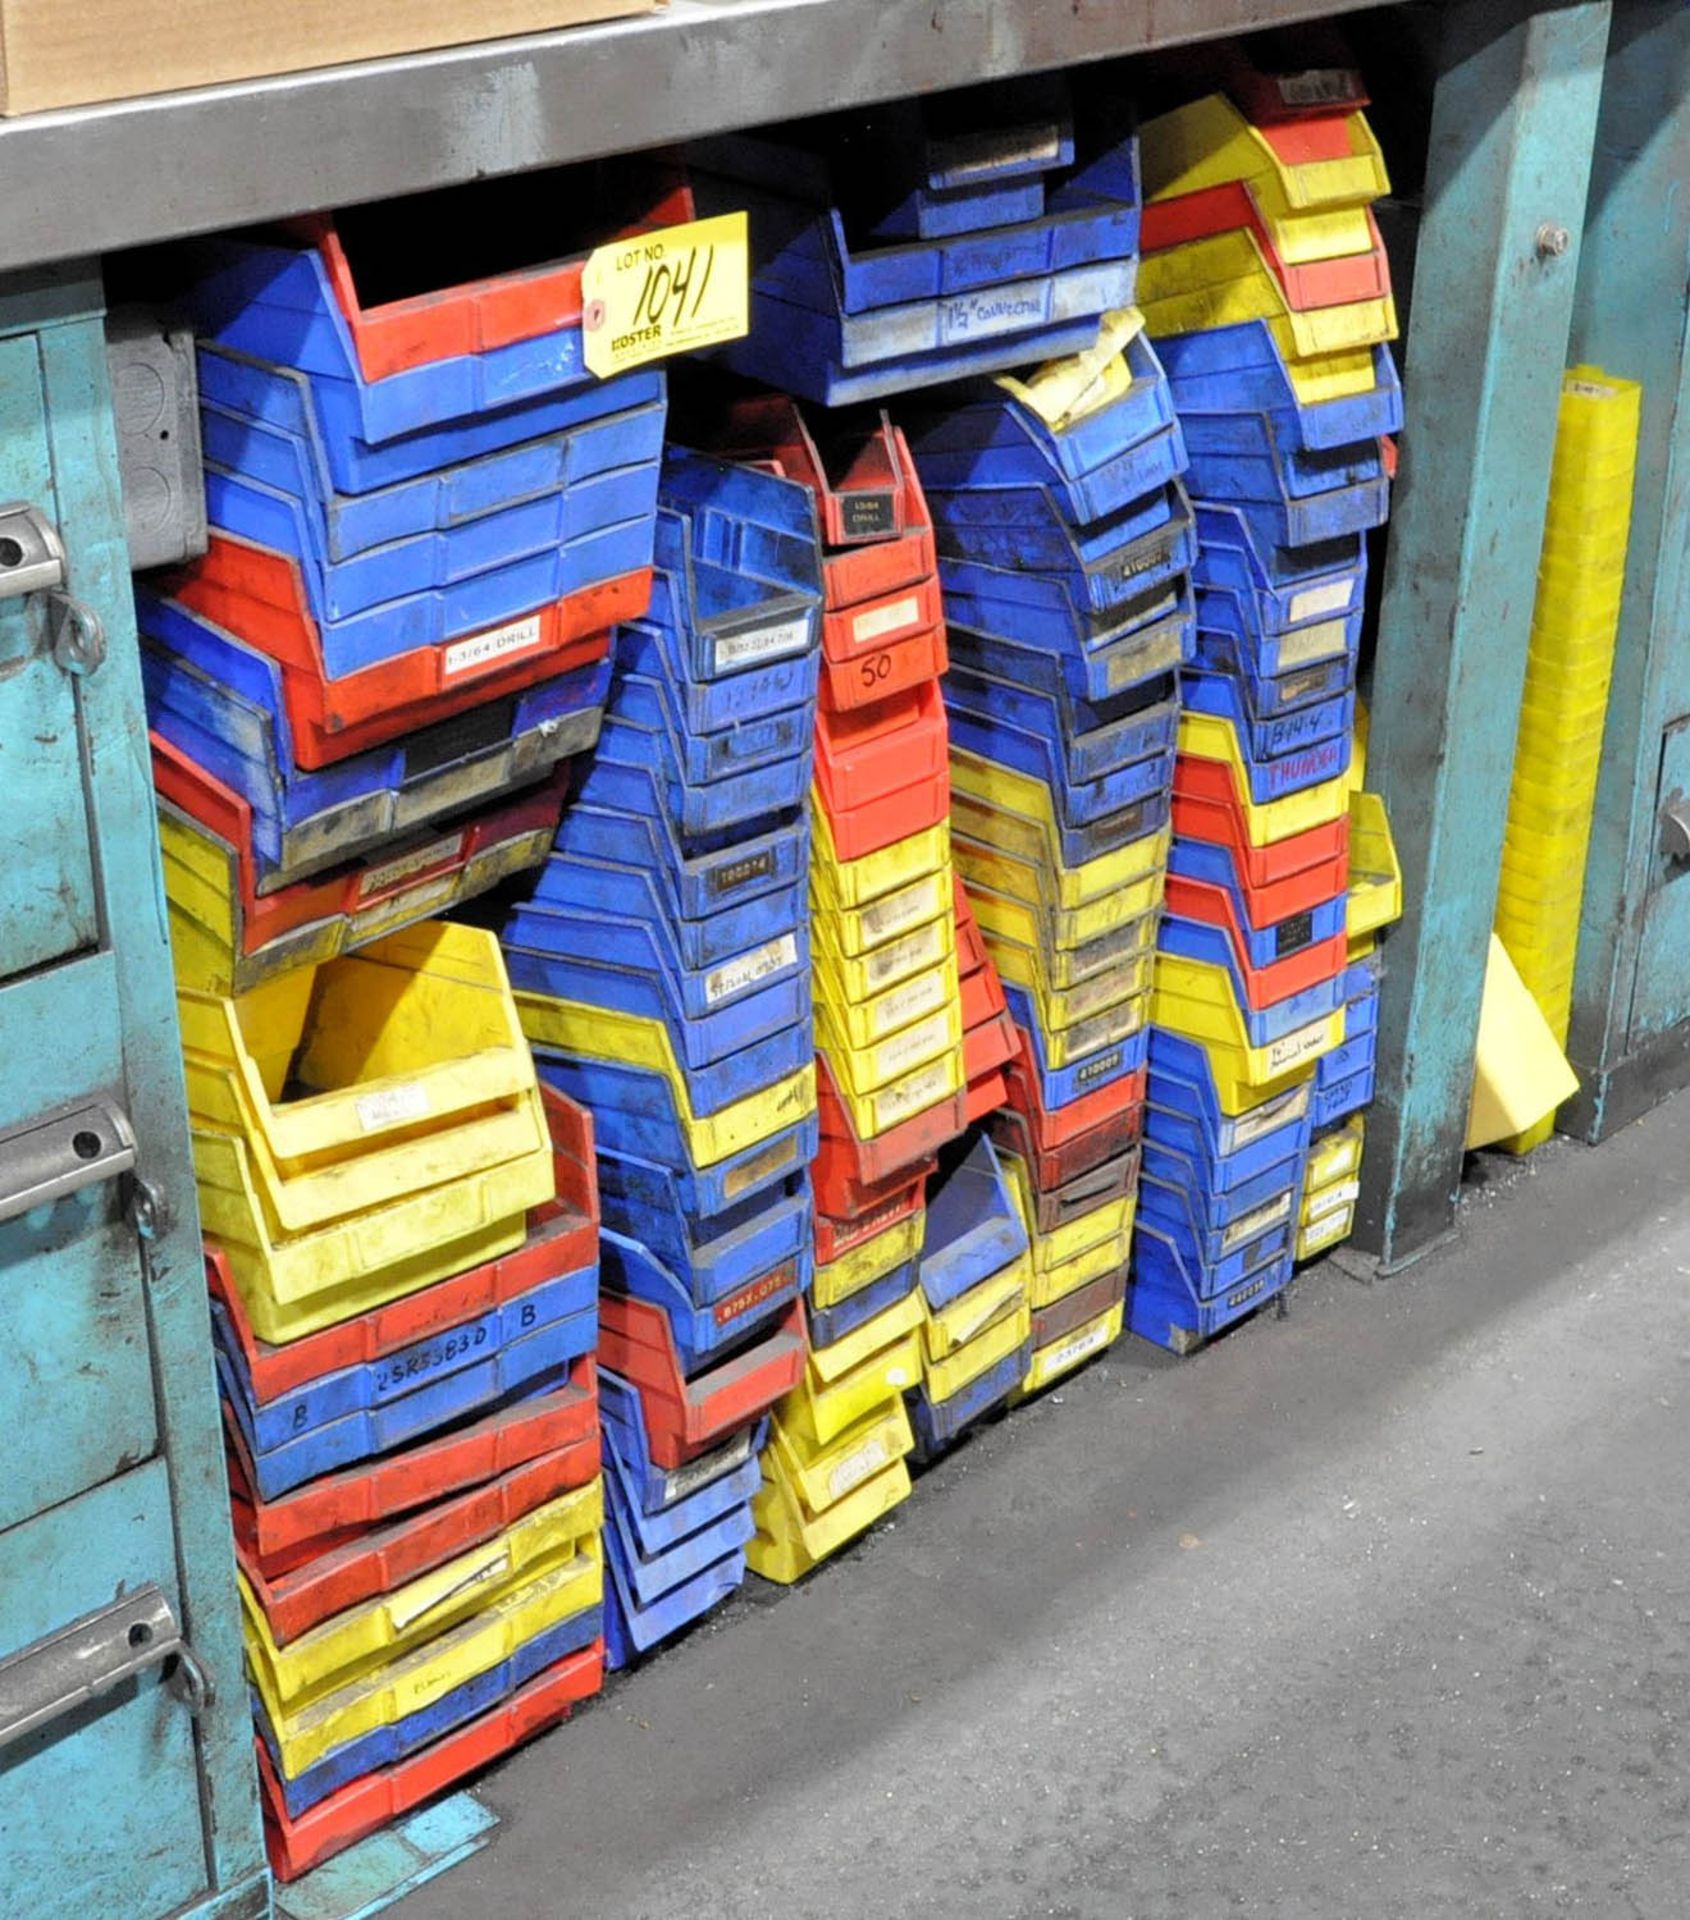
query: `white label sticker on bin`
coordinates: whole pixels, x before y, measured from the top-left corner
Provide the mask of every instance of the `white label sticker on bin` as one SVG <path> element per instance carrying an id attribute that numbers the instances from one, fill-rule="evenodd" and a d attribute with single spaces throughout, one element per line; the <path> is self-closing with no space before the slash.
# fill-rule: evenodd
<path id="1" fill-rule="evenodd" d="M 891 991 L 875 1005 L 874 1020 L 877 1033 L 889 1033 L 943 1005 L 949 999 L 949 983 L 944 970 L 937 968 Z"/>
<path id="2" fill-rule="evenodd" d="M 447 645 L 443 657 L 443 676 L 449 678 L 537 645 L 542 637 L 540 615 L 533 614 L 490 631 Z"/>
<path id="3" fill-rule="evenodd" d="M 937 137 L 929 136 L 927 147 L 928 166 L 933 173 L 948 175 L 943 184 L 948 187 L 964 184 L 969 177 L 988 174 L 1016 166 L 1022 170 L 1048 170 L 1056 165 L 1061 151 L 1061 128 L 1053 122 L 1031 122 L 1009 128 L 964 131 Z"/>
<path id="4" fill-rule="evenodd" d="M 1305 588 L 1292 595 L 1289 608 L 1289 618 L 1294 623 L 1348 610 L 1354 593 L 1354 583 L 1348 579 L 1341 579 L 1316 587 Z"/>
<path id="5" fill-rule="evenodd" d="M 941 1058 L 894 1086 L 884 1090 L 876 1097 L 875 1108 L 885 1128 L 937 1104 L 950 1093 L 951 1075 L 948 1061 Z"/>
<path id="6" fill-rule="evenodd" d="M 1284 106 L 1307 107 L 1338 104 L 1360 99 L 1354 73 L 1345 69 L 1310 69 L 1299 73 L 1280 75 L 1277 80 L 1277 89 Z"/>
<path id="7" fill-rule="evenodd" d="M 1049 324 L 1056 281 L 1049 277 L 999 283 L 940 301 L 938 312 L 938 344 L 942 347 Z"/>
<path id="8" fill-rule="evenodd" d="M 1183 654 L 1183 633 L 1177 626 L 1170 631 L 1157 632 L 1148 642 L 1129 641 L 1104 648 L 1108 686 L 1113 691 L 1179 665 Z"/>
<path id="9" fill-rule="evenodd" d="M 942 1047 L 949 1041 L 950 1033 L 947 1010 L 943 1009 L 880 1044 L 874 1051 L 874 1065 L 878 1074 L 890 1078 L 907 1066 L 911 1068 L 934 1049 Z"/>
<path id="10" fill-rule="evenodd" d="M 749 1457 L 751 1429 L 747 1427 L 730 1443 L 696 1460 L 664 1472 L 663 1480 L 665 1504 L 673 1503 L 742 1465 Z"/>
<path id="11" fill-rule="evenodd" d="M 861 925 L 865 938 L 879 942 L 937 913 L 941 904 L 940 891 L 943 876 L 929 875 L 864 907 L 861 911 Z"/>
<path id="12" fill-rule="evenodd" d="M 1309 662 L 1344 654 L 1348 644 L 1348 620 L 1339 619 L 1324 621 L 1281 637 L 1279 644 L 1279 658 L 1282 667 L 1303 665 Z"/>
<path id="13" fill-rule="evenodd" d="M 797 944 L 794 934 L 784 934 L 769 941 L 752 951 L 723 964 L 706 975 L 704 985 L 707 1004 L 712 1007 L 758 982 L 771 978 L 796 964 Z"/>
<path id="14" fill-rule="evenodd" d="M 915 595 L 908 595 L 896 601 L 872 608 L 856 615 L 852 623 L 852 643 L 867 643 L 915 623 L 920 617 L 920 601 Z"/>
<path id="15" fill-rule="evenodd" d="M 1287 1191 L 1271 1201 L 1236 1220 L 1222 1232 L 1222 1250 L 1228 1252 L 1247 1243 L 1288 1218 L 1291 1210 L 1291 1193 Z"/>
<path id="16" fill-rule="evenodd" d="M 1307 1224 L 1311 1225 L 1332 1212 L 1350 1206 L 1359 1196 L 1359 1179 L 1347 1179 L 1311 1195 L 1305 1206 Z"/>
<path id="17" fill-rule="evenodd" d="M 782 657 L 802 651 L 809 645 L 811 620 L 806 615 L 743 632 L 718 636 L 714 649 L 714 664 L 717 671 Z"/>
<path id="18" fill-rule="evenodd" d="M 436 839 L 407 853 L 367 868 L 358 881 L 357 898 L 365 902 L 378 894 L 383 894 L 429 869 L 461 858 L 468 836 L 466 830 Z"/>
<path id="19" fill-rule="evenodd" d="M 1051 1351 L 1044 1365 L 1046 1373 L 1053 1373 L 1073 1364 L 1088 1354 L 1108 1344 L 1113 1333 L 1106 1317 Z"/>
<path id="20" fill-rule="evenodd" d="M 430 915 L 452 902 L 457 892 L 459 882 L 457 873 L 447 873 L 378 901 L 351 916 L 349 926 L 358 938 L 374 938 L 380 929 L 394 929 Z"/>
<path id="21" fill-rule="evenodd" d="M 1303 1229 L 1299 1237 L 1298 1257 L 1305 1258 L 1320 1250 L 1345 1238 L 1353 1226 L 1352 1210 L 1347 1207 L 1324 1217 Z"/>
<path id="22" fill-rule="evenodd" d="M 360 1126 L 364 1132 L 377 1131 L 425 1117 L 431 1108 L 427 1089 L 419 1083 L 411 1082 L 371 1092 L 358 1098 L 354 1109 Z"/>
<path id="23" fill-rule="evenodd" d="M 886 1465 L 890 1456 L 884 1438 L 876 1434 L 835 1466 L 827 1477 L 830 1499 L 840 1500 Z"/>
<path id="24" fill-rule="evenodd" d="M 1270 1076 L 1290 1067 L 1310 1056 L 1326 1051 L 1330 1023 L 1325 1017 L 1284 1036 L 1270 1045 L 1267 1055 L 1268 1072 Z"/>
<path id="25" fill-rule="evenodd" d="M 1231 1151 L 1246 1146 L 1280 1126 L 1302 1117 L 1309 1105 L 1310 1089 L 1308 1082 L 1230 1121 L 1228 1136 L 1230 1143 L 1223 1151 Z"/>
<path id="26" fill-rule="evenodd" d="M 946 948 L 946 926 L 943 920 L 934 920 L 915 932 L 874 950 L 865 959 L 865 973 L 871 989 L 875 989 L 915 969 L 937 962 L 944 956 Z"/>

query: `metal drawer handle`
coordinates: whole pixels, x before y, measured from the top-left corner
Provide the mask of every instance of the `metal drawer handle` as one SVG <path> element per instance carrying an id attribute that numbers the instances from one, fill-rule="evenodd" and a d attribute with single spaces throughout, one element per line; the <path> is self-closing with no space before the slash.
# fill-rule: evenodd
<path id="1" fill-rule="evenodd" d="M 136 1164 L 135 1136 L 126 1115 L 114 1102 L 98 1100 L 40 1119 L 0 1136 L 0 1222 L 10 1220 L 93 1184 L 130 1172 Z"/>
<path id="2" fill-rule="evenodd" d="M 196 1718 L 213 1699 L 211 1682 L 181 1633 L 164 1592 L 150 1581 L 136 1591 L 49 1634 L 0 1661 L 0 1749 L 105 1694 L 136 1674 L 168 1662 L 175 1663 L 167 1678 Z"/>
<path id="3" fill-rule="evenodd" d="M 1664 804 L 1661 815 L 1661 848 L 1667 859 L 1678 862 L 1690 860 L 1690 805 L 1683 797 L 1673 796 Z"/>
<path id="4" fill-rule="evenodd" d="M 40 593 L 48 596 L 53 658 L 67 674 L 84 675 L 95 671 L 104 660 L 106 648 L 103 627 L 94 611 L 67 592 L 68 566 L 64 545 L 56 528 L 40 509 L 24 501 L 0 505 L 0 601 Z"/>
<path id="5" fill-rule="evenodd" d="M 56 528 L 36 506 L 16 501 L 0 507 L 0 599 L 21 597 L 28 594 L 64 588 L 68 575 L 66 555 Z"/>

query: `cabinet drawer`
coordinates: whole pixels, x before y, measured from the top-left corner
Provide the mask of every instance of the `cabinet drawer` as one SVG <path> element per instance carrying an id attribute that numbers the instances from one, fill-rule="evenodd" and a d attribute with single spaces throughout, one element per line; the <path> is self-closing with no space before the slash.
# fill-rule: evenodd
<path id="1" fill-rule="evenodd" d="M 96 1914 L 168 1915 L 202 1894 L 207 1883 L 193 1720 L 156 1666 L 0 1750 L 0 1910 L 34 1920 L 88 1920 Z M 168 1485 L 164 1464 L 148 1465 L 0 1535 L 0 1657 L 11 1654 L 150 1581 L 159 1582 L 181 1622 Z M 215 1673 L 215 1685 L 239 1697 L 239 1673 Z"/>
<path id="2" fill-rule="evenodd" d="M 140 1241 L 127 1216 L 128 1182 L 107 1177 L 0 1225 L 0 1395 L 10 1434 L 7 1471 L 0 1479 L 0 1531 L 152 1457 L 157 1445 L 157 1416 Z M 50 1112 L 103 1096 L 129 1115 L 113 956 L 98 952 L 0 988 L 0 1193 L 13 1191 L 28 1140 L 16 1132 Z"/>
<path id="3" fill-rule="evenodd" d="M 100 933 L 93 851 L 95 828 L 86 771 L 82 704 L 76 680 L 54 658 L 47 605 L 41 595 L 0 601 L 0 908 L 0 977 L 40 967 L 95 945 Z M 38 344 L 28 337 L 0 340 L 0 502 L 27 501 L 56 519 L 56 492 L 44 412 Z M 0 538 L 0 586 L 15 556 Z"/>

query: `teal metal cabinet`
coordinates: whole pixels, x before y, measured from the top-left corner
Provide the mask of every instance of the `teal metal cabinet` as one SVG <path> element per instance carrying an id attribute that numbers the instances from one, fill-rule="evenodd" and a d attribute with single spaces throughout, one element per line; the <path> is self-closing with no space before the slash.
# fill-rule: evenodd
<path id="1" fill-rule="evenodd" d="M 1643 382 L 1643 416 L 1621 623 L 1582 912 L 1570 1048 L 1582 1091 L 1561 1117 L 1563 1126 L 1594 1141 L 1644 1111 L 1670 1089 L 1690 1082 L 1690 11 L 1678 0 L 1632 0 L 1616 9 L 1596 146 L 1583 264 L 1573 316 L 1572 355 Z"/>
<path id="2" fill-rule="evenodd" d="M 165 1914 L 260 1920 L 270 1908 L 253 1774 L 224 1474 L 97 280 L 69 271 L 0 285 L 0 1314 L 0 1407 L 7 1467 L 0 1479 L 0 1912 L 10 1920 L 152 1920 Z"/>

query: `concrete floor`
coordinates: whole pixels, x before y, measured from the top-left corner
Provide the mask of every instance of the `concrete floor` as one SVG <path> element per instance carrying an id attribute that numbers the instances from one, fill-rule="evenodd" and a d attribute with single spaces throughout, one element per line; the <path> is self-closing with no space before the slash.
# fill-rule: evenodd
<path id="1" fill-rule="evenodd" d="M 742 1920 L 947 1915 L 1125 1920 L 1236 1914 L 1332 1920 L 1557 1914 L 1675 1917 L 1690 1913 L 1690 1096 L 1591 1153 L 1557 1142 L 1522 1167 L 1487 1161 L 1454 1246 L 1391 1282 L 1366 1287 L 1325 1266 L 1300 1282 L 1289 1319 L 1261 1318 L 1183 1364 L 1129 1341 L 1079 1379 L 979 1437 L 928 1475 L 891 1523 L 790 1594 L 761 1586 L 482 1782 L 504 1823 L 492 1849 L 400 1904 L 400 1920 Z"/>

